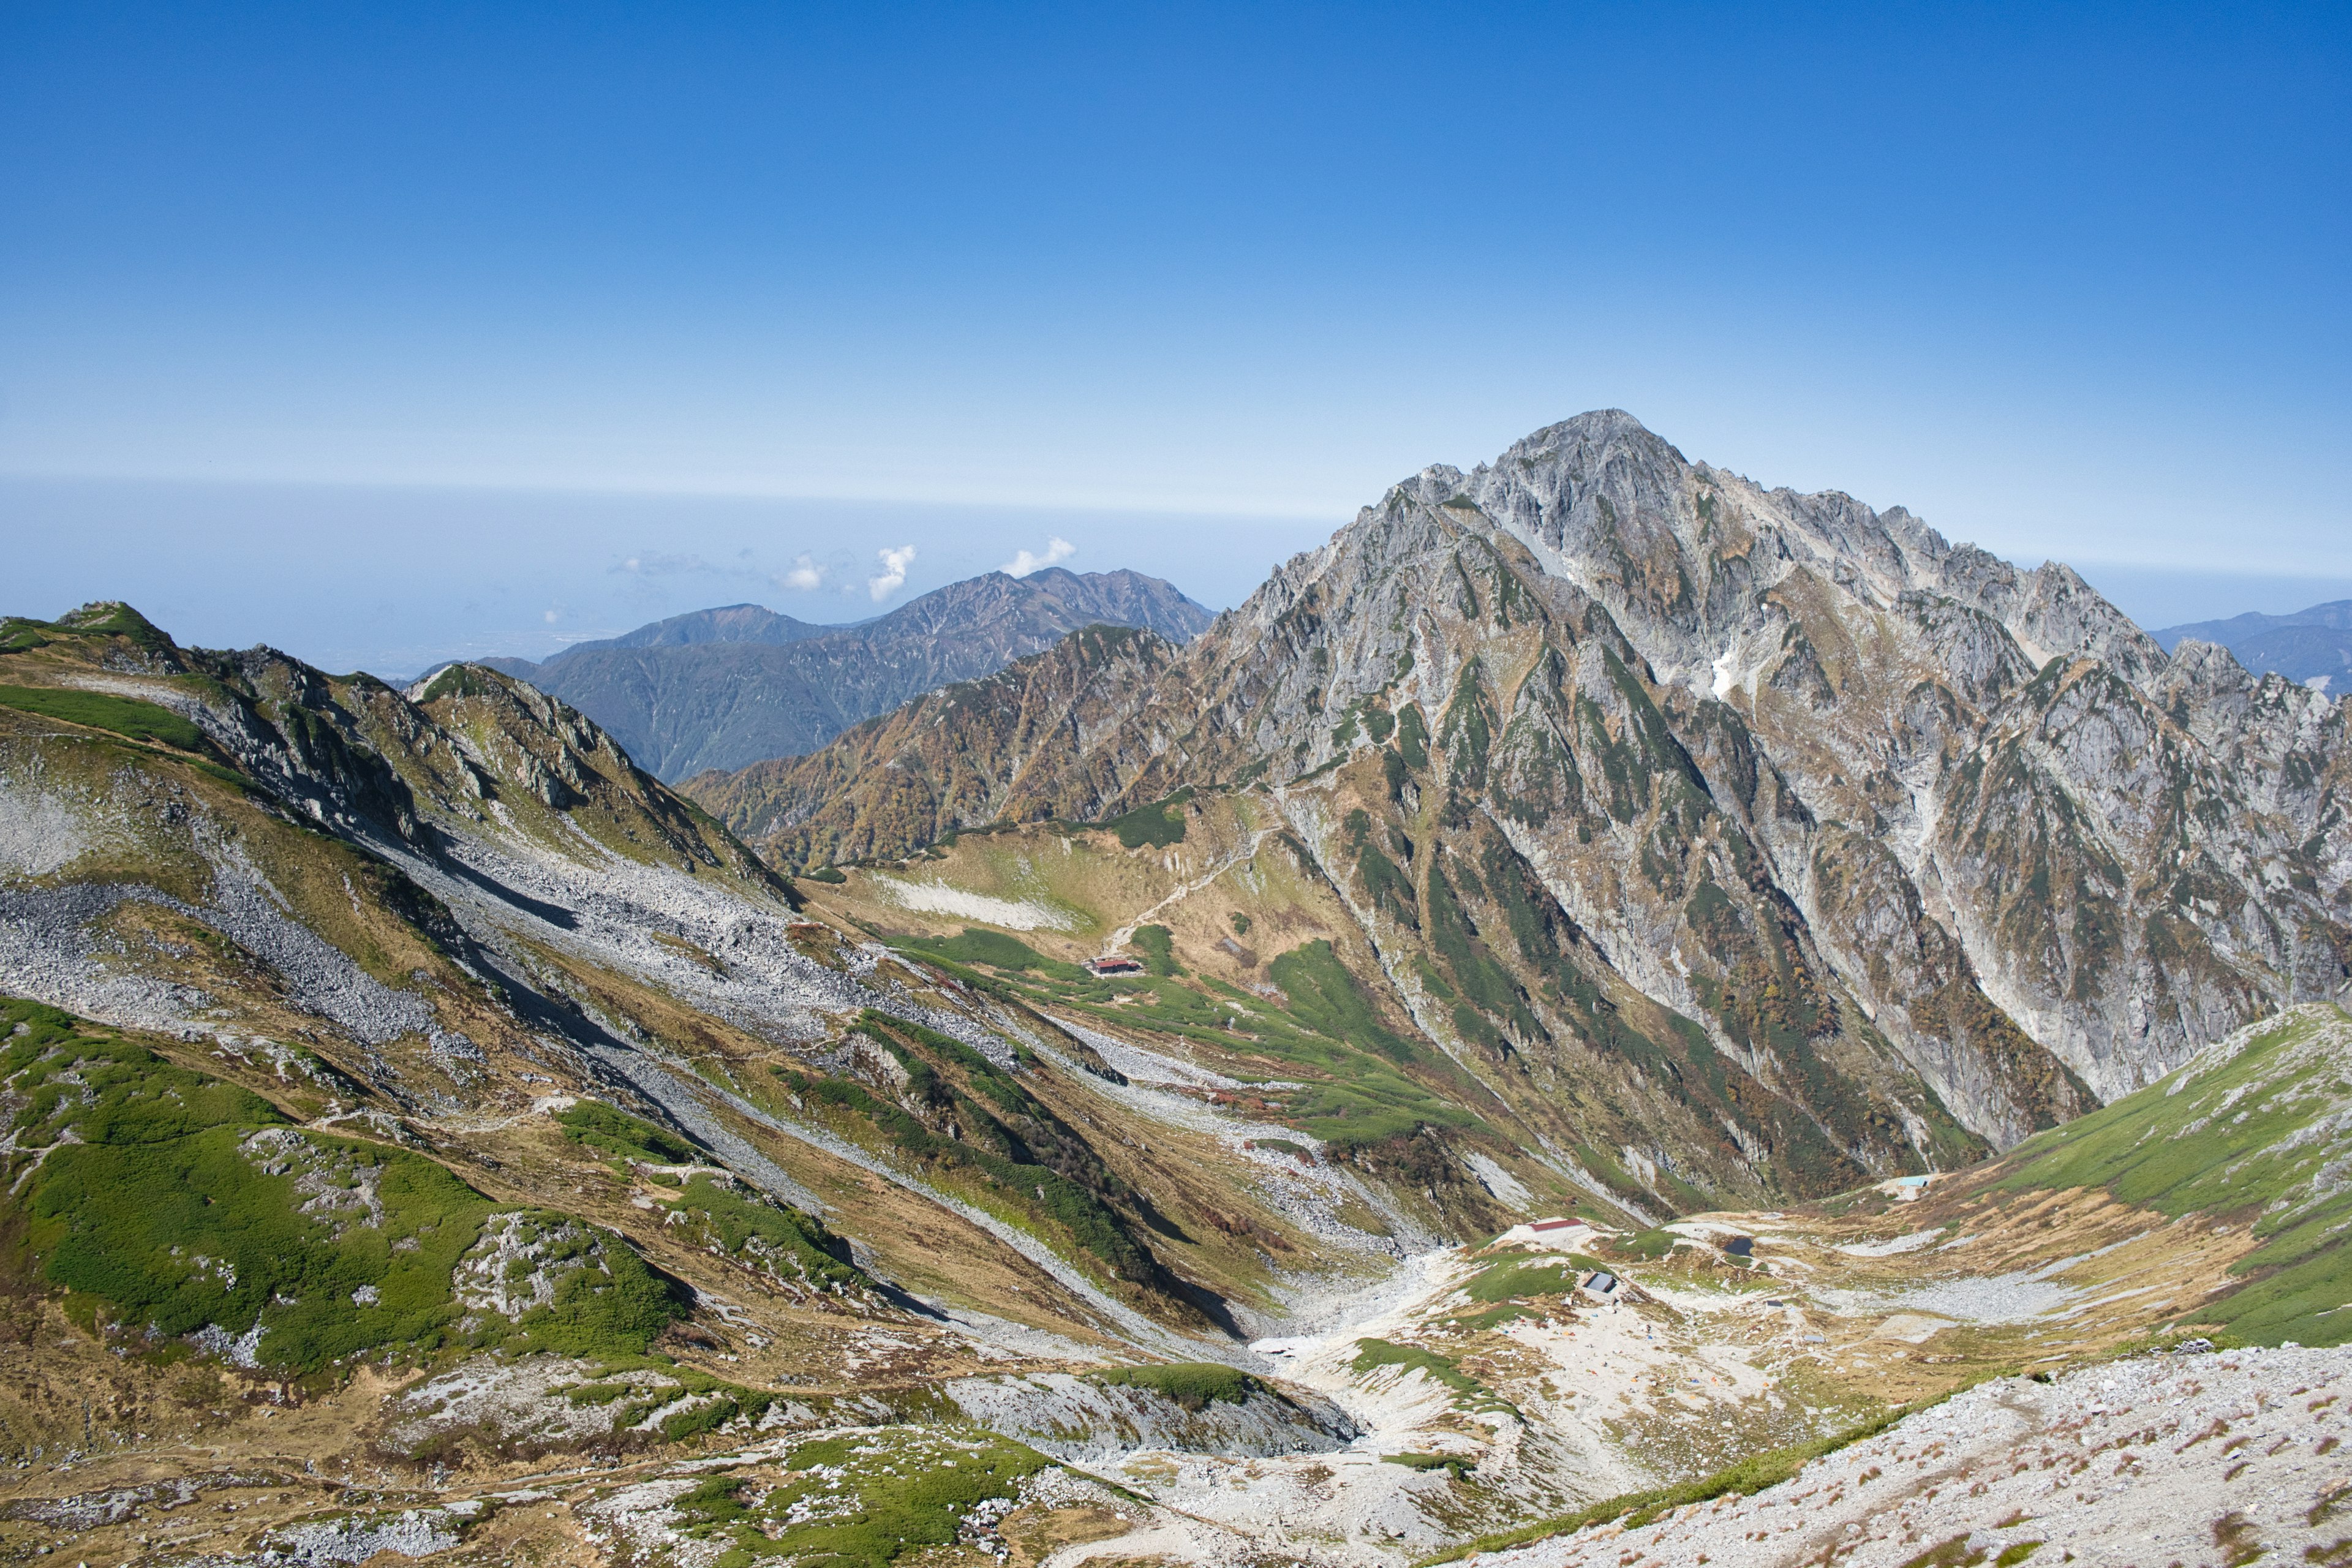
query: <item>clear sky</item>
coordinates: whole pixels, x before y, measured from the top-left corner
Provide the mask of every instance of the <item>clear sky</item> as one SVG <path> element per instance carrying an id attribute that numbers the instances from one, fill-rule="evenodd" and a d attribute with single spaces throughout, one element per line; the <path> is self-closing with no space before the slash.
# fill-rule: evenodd
<path id="1" fill-rule="evenodd" d="M 49 615 L 85 596 L 129 596 L 195 641 L 271 641 L 333 665 L 410 669 L 445 652 L 538 652 L 695 605 L 752 598 L 809 619 L 853 619 L 1064 539 L 1074 570 L 1135 564 L 1220 605 L 1426 462 L 1476 463 L 1533 427 L 1591 406 L 1626 406 L 1687 452 L 1772 483 L 1844 489 L 2025 561 L 2066 557 L 2152 622 L 2352 594 L 2352 7 L 2335 5 L 860 5 L 308 4 L 0 5 L 0 523 L 9 610 Z"/>

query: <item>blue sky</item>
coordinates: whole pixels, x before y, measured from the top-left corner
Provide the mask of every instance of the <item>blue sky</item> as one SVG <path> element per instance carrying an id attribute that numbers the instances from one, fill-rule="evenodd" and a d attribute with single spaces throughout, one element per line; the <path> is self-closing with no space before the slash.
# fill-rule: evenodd
<path id="1" fill-rule="evenodd" d="M 1425 462 L 1475 463 L 1539 425 L 1591 406 L 1627 406 L 1687 452 L 1772 483 L 1844 489 L 2026 561 L 2066 557 L 2152 622 L 2352 594 L 2352 9 L 2336 6 L 542 6 L 503 5 L 0 7 L 0 519 L 15 611 L 127 595 L 197 641 L 271 641 L 339 667 L 412 668 L 443 652 L 537 652 L 694 605 L 751 598 L 812 619 L 851 619 L 1063 538 L 1073 569 L 1135 564 L 1221 605 Z M 903 581 L 874 597 L 885 551 L 911 546 Z"/>

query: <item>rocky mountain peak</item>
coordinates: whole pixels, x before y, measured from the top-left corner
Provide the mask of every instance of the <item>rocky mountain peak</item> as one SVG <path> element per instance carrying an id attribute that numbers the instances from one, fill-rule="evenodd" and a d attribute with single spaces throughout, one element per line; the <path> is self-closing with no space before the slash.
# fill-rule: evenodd
<path id="1" fill-rule="evenodd" d="M 1994 616 L 2036 668 L 2063 654 L 2098 657 L 2137 686 L 2163 667 L 2164 652 L 2070 569 L 2057 563 L 2026 573 L 1971 545 L 1954 545 L 1905 507 L 1878 511 L 1844 492 L 1765 489 L 1741 475 L 1691 461 L 1623 410 L 1599 410 L 1544 427 L 1469 473 L 1434 466 L 1396 488 L 1384 504 L 1474 510 L 1531 550 L 1549 573 L 1567 578 L 1601 602 L 1662 677 L 1706 695 L 1717 684 L 1718 668 L 1741 637 L 1774 615 L 1768 603 L 1791 576 L 1802 573 L 1862 607 L 1890 609 L 1906 594 L 1925 593 Z"/>
<path id="2" fill-rule="evenodd" d="M 1609 972 L 1769 1081 L 1800 1046 L 1743 1011 L 1768 984 L 1777 1005 L 1801 993 L 1822 1051 L 1885 1042 L 1970 1130 L 2000 1144 L 2135 1088 L 2267 1008 L 2352 987 L 2352 761 L 2341 713 L 2313 693 L 2231 687 L 2216 666 L 2169 676 L 2164 650 L 2063 563 L 2026 570 L 1944 536 L 1905 508 L 1876 510 L 1848 494 L 1772 489 L 1686 458 L 1621 410 L 1553 424 L 1470 471 L 1433 465 L 1402 482 L 1146 679 L 1044 751 L 959 745 L 979 701 L 932 710 L 921 754 L 979 765 L 913 839 L 869 831 L 909 773 L 908 752 L 811 757 L 789 792 L 724 796 L 738 829 L 807 839 L 862 823 L 861 854 L 1054 802 L 1126 810 L 1188 785 L 1264 786 L 1335 885 L 1361 888 L 1360 910 L 1392 982 L 1426 999 L 1411 954 L 1433 940 L 1429 902 L 1462 896 L 1445 865 L 1475 860 L 1482 887 L 1528 878 Z M 1452 1052 L 1486 1037 L 1416 999 L 1425 1028 Z M 1525 1040 L 1551 1024 L 1507 1024 L 1503 1008 L 1485 1026 Z M 1343 782 L 1376 765 L 1371 790 Z"/>

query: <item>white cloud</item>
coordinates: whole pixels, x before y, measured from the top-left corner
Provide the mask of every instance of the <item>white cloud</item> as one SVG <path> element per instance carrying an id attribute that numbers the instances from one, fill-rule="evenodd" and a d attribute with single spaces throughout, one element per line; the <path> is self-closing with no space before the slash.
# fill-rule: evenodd
<path id="1" fill-rule="evenodd" d="M 630 556 L 611 569 L 614 573 L 647 577 L 670 575 L 687 573 L 721 573 L 725 568 L 713 566 L 696 554 L 644 554 Z"/>
<path id="2" fill-rule="evenodd" d="M 796 557 L 793 566 L 779 575 L 776 580 L 781 585 L 796 590 L 814 590 L 820 586 L 826 574 L 827 568 L 814 562 L 810 554 L 804 552 Z"/>
<path id="3" fill-rule="evenodd" d="M 1019 551 L 1013 560 L 999 568 L 1013 577 L 1023 578 L 1045 567 L 1053 565 L 1076 554 L 1076 546 L 1065 539 L 1055 536 L 1051 538 L 1045 552 L 1040 556 L 1024 548 Z"/>
<path id="4" fill-rule="evenodd" d="M 545 622 L 551 625 L 558 621 L 560 613 L 556 608 L 550 608 L 544 612 L 544 618 Z"/>
<path id="5" fill-rule="evenodd" d="M 877 552 L 883 563 L 883 571 L 869 579 L 868 586 L 872 599 L 878 603 L 905 584 L 908 569 L 917 554 L 915 546 L 909 544 L 894 549 L 884 549 Z"/>

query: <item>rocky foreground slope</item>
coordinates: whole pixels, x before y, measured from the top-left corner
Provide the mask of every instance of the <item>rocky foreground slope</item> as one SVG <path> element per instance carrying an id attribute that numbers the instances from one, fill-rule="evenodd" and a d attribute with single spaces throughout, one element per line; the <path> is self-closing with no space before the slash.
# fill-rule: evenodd
<path id="1" fill-rule="evenodd" d="M 1537 1545 L 1472 1558 L 1483 1568 L 1626 1568 L 1634 1563 L 1789 1565 L 1830 1562 L 1972 1565 L 2043 1561 L 2135 1564 L 2352 1562 L 2352 1484 L 2337 1454 L 2351 1430 L 2352 1365 L 2342 1353 L 2295 1350 L 2165 1355 L 2082 1370 L 2042 1383 L 2021 1377 L 1983 1384 L 1751 1496 L 1729 1490 L 1646 1521 L 1637 1514 Z"/>
<path id="2" fill-rule="evenodd" d="M 1083 640 L 853 731 L 814 757 L 695 784 L 692 793 L 785 866 L 903 854 L 950 830 L 1062 816 L 1098 821 L 1192 788 L 1249 791 L 1344 897 L 1387 982 L 1424 1036 L 1482 1071 L 1598 1035 L 1546 989 L 1583 984 L 1669 1012 L 1703 1035 L 1706 1053 L 1769 1094 L 1838 1063 L 1892 1062 L 1972 1133 L 2000 1147 L 2145 1083 L 2252 1017 L 2352 984 L 2352 709 L 2191 639 L 2168 654 L 2062 564 L 2023 573 L 1895 509 L 1881 514 L 1845 496 L 1772 490 L 1685 457 L 1621 412 L 1548 426 L 1471 473 L 1433 467 L 1405 482 L 1181 651 L 1140 638 Z M 1876 1102 L 1892 1137 L 1819 1118 L 1847 1158 L 1878 1171 L 1896 1146 L 1932 1150 L 1936 1118 L 1895 1093 Z M 1514 902 L 1525 902 L 1585 978 L 1556 981 L 1513 952 Z M 1735 1105 L 1707 1110 L 1757 1170 L 1796 1159 L 1788 1133 L 1747 1121 Z M 1662 1037 L 1684 1082 L 1719 1071 Z M 1455 955 L 1480 941 L 1497 969 L 1487 984 Z"/>

